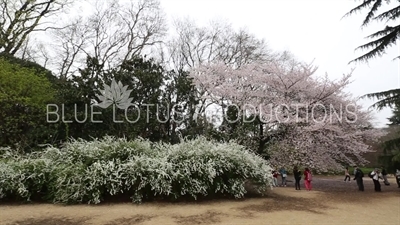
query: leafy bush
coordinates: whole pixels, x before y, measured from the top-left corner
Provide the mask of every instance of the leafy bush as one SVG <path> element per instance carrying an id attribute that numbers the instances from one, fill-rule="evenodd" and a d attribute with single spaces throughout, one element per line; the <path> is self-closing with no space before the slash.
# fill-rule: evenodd
<path id="1" fill-rule="evenodd" d="M 3 54 L 0 54 L 0 146 L 14 146 L 26 151 L 31 147 L 36 146 L 37 143 L 42 143 L 50 140 L 51 135 L 54 134 L 54 124 L 46 123 L 46 119 L 44 116 L 46 112 L 46 104 L 54 102 L 55 90 L 44 68 L 40 69 L 28 63 L 23 60 L 19 60 L 10 56 L 5 57 Z"/>
<path id="2" fill-rule="evenodd" d="M 219 143 L 201 138 L 180 143 L 175 145 L 156 143 L 143 140 L 128 141 L 124 139 L 116 139 L 112 137 L 106 137 L 92 141 L 72 140 L 65 144 L 62 148 L 48 147 L 42 151 L 29 154 L 21 155 L 9 148 L 0 148 L 0 198 L 12 198 L 30 200 L 32 196 L 38 196 L 43 199 L 64 203 L 100 203 L 105 197 L 123 194 L 129 194 L 135 203 L 156 196 L 177 199 L 184 196 L 190 196 L 196 199 L 200 196 L 215 195 L 227 195 L 241 198 L 246 194 L 245 181 L 251 181 L 254 185 L 256 190 L 262 194 L 271 183 L 271 169 L 265 160 L 235 143 Z"/>

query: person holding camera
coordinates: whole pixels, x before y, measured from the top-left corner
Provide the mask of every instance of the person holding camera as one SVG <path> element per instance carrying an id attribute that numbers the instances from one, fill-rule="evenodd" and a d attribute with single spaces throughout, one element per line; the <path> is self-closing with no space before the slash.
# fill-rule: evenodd
<path id="1" fill-rule="evenodd" d="M 387 173 L 385 168 L 383 167 L 381 167 L 382 171 L 381 172 L 382 177 L 384 181 L 384 184 L 387 186 L 391 185 L 390 184 L 387 178 Z"/>
<path id="2" fill-rule="evenodd" d="M 374 181 L 374 186 L 375 192 L 381 192 L 381 186 L 379 180 L 380 176 L 380 172 L 379 169 L 375 168 L 375 170 L 371 172 L 373 183 Z"/>
<path id="3" fill-rule="evenodd" d="M 281 176 L 282 181 L 281 184 L 282 187 L 286 187 L 287 182 L 286 181 L 287 176 L 287 172 L 285 168 L 283 167 L 282 167 L 279 172 Z"/>

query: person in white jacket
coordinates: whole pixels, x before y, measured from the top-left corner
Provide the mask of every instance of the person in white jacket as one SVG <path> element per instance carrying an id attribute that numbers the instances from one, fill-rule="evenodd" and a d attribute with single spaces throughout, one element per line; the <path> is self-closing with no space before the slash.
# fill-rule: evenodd
<path id="1" fill-rule="evenodd" d="M 381 186 L 379 182 L 379 180 L 380 174 L 379 169 L 375 168 L 374 172 L 373 170 L 371 174 L 373 177 L 372 179 L 374 183 L 374 187 L 376 192 L 381 192 Z"/>

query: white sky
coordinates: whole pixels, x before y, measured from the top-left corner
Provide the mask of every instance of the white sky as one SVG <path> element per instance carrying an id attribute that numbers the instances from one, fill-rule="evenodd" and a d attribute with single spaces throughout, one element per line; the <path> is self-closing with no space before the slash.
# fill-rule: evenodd
<path id="1" fill-rule="evenodd" d="M 400 54 L 399 45 L 394 46 L 382 57 L 373 59 L 367 64 L 354 64 L 348 65 L 349 61 L 366 52 L 353 50 L 368 40 L 364 38 L 374 32 L 384 28 L 385 24 L 372 24 L 362 30 L 361 26 L 365 13 L 341 19 L 348 11 L 358 5 L 360 1 L 342 0 L 160 0 L 169 21 L 175 18 L 188 17 L 195 20 L 200 25 L 206 25 L 211 19 L 222 19 L 227 20 L 236 28 L 247 27 L 249 32 L 254 34 L 261 39 L 265 39 L 272 50 L 288 50 L 301 60 L 308 62 L 314 61 L 314 65 L 319 67 L 318 74 L 324 75 L 326 71 L 331 79 L 338 79 L 345 73 L 349 73 L 354 67 L 353 78 L 354 82 L 350 85 L 347 91 L 357 97 L 369 93 L 383 91 L 400 87 L 400 60 L 391 60 Z M 392 116 L 389 108 L 376 113 L 376 121 L 375 126 L 382 127 L 388 122 L 386 118 Z M 366 108 L 373 104 L 375 100 L 365 100 L 361 102 Z"/>

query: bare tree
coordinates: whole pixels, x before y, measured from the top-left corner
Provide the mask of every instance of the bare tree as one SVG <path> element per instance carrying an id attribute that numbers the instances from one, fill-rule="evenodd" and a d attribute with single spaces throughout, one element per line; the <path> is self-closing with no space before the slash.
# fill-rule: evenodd
<path id="1" fill-rule="evenodd" d="M 22 48 L 28 37 L 32 32 L 56 27 L 44 25 L 42 22 L 44 18 L 51 16 L 62 11 L 72 1 L 68 0 L 34 0 L 36 1 L 28 0 L 0 0 L 0 52 L 15 55 Z"/>
<path id="2" fill-rule="evenodd" d="M 199 27 L 191 19 L 175 20 L 176 35 L 166 43 L 166 52 L 164 58 L 165 61 L 174 67 L 180 69 L 186 69 L 195 67 L 199 65 L 217 60 L 239 67 L 243 64 L 258 60 L 269 60 L 272 56 L 272 52 L 267 46 L 264 40 L 258 39 L 253 35 L 246 31 L 246 29 L 235 30 L 228 23 L 221 21 L 212 21 L 210 27 Z"/>
<path id="3" fill-rule="evenodd" d="M 190 70 L 204 64 L 215 62 L 222 62 L 235 68 L 238 68 L 245 64 L 258 61 L 269 61 L 273 59 L 277 59 L 279 55 L 270 50 L 264 40 L 256 38 L 253 34 L 251 34 L 245 29 L 236 30 L 228 23 L 224 21 L 211 21 L 209 26 L 200 27 L 192 20 L 187 18 L 174 21 L 176 31 L 176 35 L 167 41 L 161 50 L 161 60 L 167 65 L 178 71 L 183 70 Z M 195 110 L 197 114 L 192 117 L 204 117 L 207 109 L 214 104 L 214 102 L 202 97 L 207 93 L 199 87 L 197 87 L 197 95 L 200 100 Z"/>
<path id="4" fill-rule="evenodd" d="M 89 28 L 83 24 L 81 18 L 77 18 L 76 20 L 70 22 L 66 28 L 62 30 L 55 30 L 53 33 L 55 42 L 56 42 L 53 46 L 56 51 L 55 55 L 57 56 L 53 57 L 52 63 L 55 69 L 60 77 L 66 79 L 69 74 L 75 73 L 78 69 L 77 61 L 84 62 L 87 52 L 85 52 L 85 48 L 89 46 L 89 39 L 90 37 Z"/>
<path id="5" fill-rule="evenodd" d="M 45 45 L 41 42 L 35 38 L 35 35 L 29 35 L 26 40 L 22 45 L 19 52 L 18 51 L 17 57 L 19 57 L 26 60 L 37 63 L 42 66 L 46 68 L 47 66 L 48 61 L 50 60 L 50 56 Z"/>
<path id="6" fill-rule="evenodd" d="M 142 0 L 126 3 L 116 0 L 111 1 L 96 1 L 93 6 L 93 12 L 84 18 L 78 18 L 67 25 L 68 29 L 60 30 L 53 32 L 56 42 L 57 47 L 55 53 L 56 64 L 59 74 L 66 77 L 70 74 L 75 72 L 74 68 L 80 67 L 87 55 L 96 58 L 105 68 L 119 65 L 123 61 L 129 59 L 136 55 L 140 55 L 145 48 L 160 42 L 162 37 L 166 34 L 167 29 L 163 13 L 157 0 Z"/>

